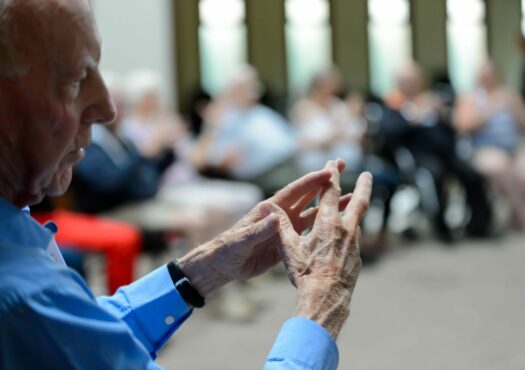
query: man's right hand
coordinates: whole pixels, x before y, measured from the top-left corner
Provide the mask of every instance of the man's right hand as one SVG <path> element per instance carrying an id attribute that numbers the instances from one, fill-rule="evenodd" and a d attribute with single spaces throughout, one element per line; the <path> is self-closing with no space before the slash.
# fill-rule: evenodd
<path id="1" fill-rule="evenodd" d="M 312 229 L 307 235 L 301 236 L 295 229 L 284 211 L 281 211 L 280 224 L 280 232 L 283 245 L 281 252 L 290 280 L 298 288 L 298 298 L 296 315 L 309 318 L 323 326 L 336 338 L 349 313 L 349 304 L 361 266 L 361 262 L 358 245 L 359 224 L 368 208 L 372 187 L 372 176 L 367 172 L 360 176 L 351 199 L 341 215 L 339 211 L 341 192 L 339 184 L 339 173 L 336 162 L 330 161 L 326 167 L 332 173 L 332 178 L 321 194 L 320 206 Z"/>
<path id="2" fill-rule="evenodd" d="M 211 241 L 195 248 L 179 260 L 179 266 L 202 296 L 206 297 L 218 288 L 232 281 L 245 280 L 259 275 L 280 261 L 280 255 L 278 251 L 282 248 L 279 231 L 280 223 L 280 212 L 282 212 L 295 230 L 299 233 L 311 227 L 319 211 L 320 207 L 313 207 L 303 212 L 304 208 L 325 188 L 330 181 L 332 175 L 329 170 L 324 170 L 310 173 L 288 185 L 268 200 L 260 203 L 234 226 Z M 343 210 L 351 197 L 342 197 L 338 206 Z M 345 163 L 339 160 L 337 171 L 342 171 Z"/>

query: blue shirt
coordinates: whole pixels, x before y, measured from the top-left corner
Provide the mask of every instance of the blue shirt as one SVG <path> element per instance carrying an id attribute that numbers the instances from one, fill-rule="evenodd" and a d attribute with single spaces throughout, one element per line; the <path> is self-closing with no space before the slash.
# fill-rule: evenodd
<path id="1" fill-rule="evenodd" d="M 51 258 L 48 248 L 54 241 L 52 230 L 40 225 L 24 212 L 0 198 L 0 369 L 159 369 L 154 360 L 158 351 L 191 314 L 191 309 L 177 292 L 165 265 L 130 285 L 120 288 L 113 296 L 95 298 L 81 277 L 73 271 Z M 272 349 L 265 366 L 265 370 L 284 369 L 336 369 L 338 360 L 338 350 L 329 332 L 310 319 L 295 317 L 285 323 Z M 198 356 L 194 366 L 198 367 Z M 233 352 L 232 361 L 236 358 Z"/>

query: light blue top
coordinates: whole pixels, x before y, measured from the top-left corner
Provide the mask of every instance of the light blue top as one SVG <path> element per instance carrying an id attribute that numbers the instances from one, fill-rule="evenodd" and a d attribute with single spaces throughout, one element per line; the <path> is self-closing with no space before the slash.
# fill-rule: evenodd
<path id="1" fill-rule="evenodd" d="M 175 289 L 166 267 L 161 267 L 132 284 L 121 288 L 111 297 L 101 297 L 96 299 L 80 276 L 51 258 L 47 248 L 53 241 L 53 230 L 41 226 L 27 214 L 0 198 L 0 369 L 159 369 L 154 360 L 158 351 L 178 328 L 191 315 L 191 310 Z M 326 330 L 311 320 L 295 317 L 286 322 L 275 343 L 265 366 L 266 370 L 283 369 L 336 369 L 338 360 L 338 352 L 334 341 Z M 195 357 L 195 368 L 198 368 L 199 356 Z"/>
<path id="2" fill-rule="evenodd" d="M 509 154 L 513 154 L 518 148 L 520 141 L 520 134 L 517 120 L 514 113 L 510 107 L 500 107 L 491 113 L 484 123 L 472 136 L 472 143 L 475 148 L 494 147 L 507 151 Z M 476 106 L 481 112 L 489 105 L 487 95 L 483 90 L 479 89 L 475 91 L 474 96 Z"/>
<path id="3" fill-rule="evenodd" d="M 238 157 L 230 170 L 236 178 L 244 180 L 252 180 L 291 158 L 296 150 L 296 139 L 292 130 L 281 115 L 262 105 L 256 105 L 251 107 L 239 108 L 232 107 L 230 111 L 224 117 L 222 122 L 218 123 L 218 129 L 217 138 L 210 151 L 208 159 L 211 164 L 217 165 L 224 161 L 233 150 Z"/>

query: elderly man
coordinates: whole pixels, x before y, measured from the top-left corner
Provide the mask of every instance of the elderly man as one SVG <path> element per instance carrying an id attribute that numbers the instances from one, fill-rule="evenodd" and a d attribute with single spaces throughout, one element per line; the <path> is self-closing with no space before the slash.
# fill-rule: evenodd
<path id="1" fill-rule="evenodd" d="M 95 299 L 81 278 L 65 266 L 53 237 L 53 223 L 42 227 L 29 217 L 27 205 L 38 203 L 44 196 L 62 194 L 70 183 L 72 166 L 83 157 L 92 124 L 111 122 L 114 110 L 98 70 L 100 43 L 88 0 L 0 0 L 0 328 L 0 369 L 149 369 L 158 368 L 153 361 L 157 352 L 196 307 L 203 307 L 205 298 L 215 290 L 233 280 L 247 279 L 262 273 L 280 260 L 284 262 L 291 280 L 297 288 L 297 308 L 293 317 L 286 322 L 269 356 L 266 368 L 332 369 L 337 366 L 337 349 L 334 342 L 349 312 L 348 306 L 360 267 L 356 236 L 358 224 L 367 207 L 371 184 L 371 175 L 362 174 L 353 197 L 340 197 L 338 178 L 343 165 L 340 161 L 330 161 L 324 170 L 310 174 L 288 186 L 271 199 L 260 204 L 232 229 L 180 259 L 156 270 L 133 284 L 121 288 L 114 296 Z M 301 211 L 321 191 L 320 207 Z M 301 235 L 302 231 L 311 228 L 310 234 Z"/>

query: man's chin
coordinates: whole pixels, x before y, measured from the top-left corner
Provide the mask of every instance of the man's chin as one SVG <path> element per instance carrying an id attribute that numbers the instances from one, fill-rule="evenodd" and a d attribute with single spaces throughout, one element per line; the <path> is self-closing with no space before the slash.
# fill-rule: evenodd
<path id="1" fill-rule="evenodd" d="M 32 194 L 25 192 L 21 194 L 18 194 L 14 200 L 13 199 L 13 204 L 14 204 L 20 208 L 27 206 L 32 206 L 38 204 L 44 199 L 45 195 L 45 194 L 41 192 L 37 194 Z"/>
<path id="2" fill-rule="evenodd" d="M 55 175 L 49 185 L 45 188 L 43 192 L 45 195 L 54 197 L 63 195 L 68 189 L 71 183 L 72 177 L 72 167 L 60 173 Z"/>
<path id="3" fill-rule="evenodd" d="M 45 183 L 40 192 L 43 194 L 42 199 L 46 196 L 53 197 L 57 197 L 65 193 L 69 187 L 71 183 L 71 179 L 73 176 L 73 169 L 69 168 L 53 175 L 54 176 Z"/>
<path id="4" fill-rule="evenodd" d="M 41 202 L 45 196 L 49 196 L 54 197 L 63 195 L 68 189 L 72 179 L 72 168 L 69 168 L 53 175 L 52 177 L 40 182 L 35 182 L 33 186 L 29 187 L 28 190 L 20 192 L 13 197 L 13 204 L 14 204 L 20 207 L 35 205 Z"/>

